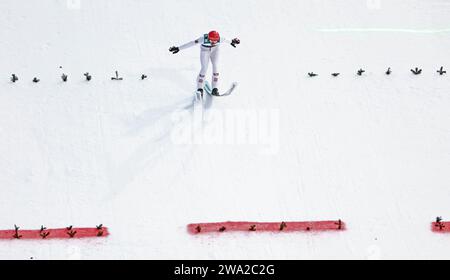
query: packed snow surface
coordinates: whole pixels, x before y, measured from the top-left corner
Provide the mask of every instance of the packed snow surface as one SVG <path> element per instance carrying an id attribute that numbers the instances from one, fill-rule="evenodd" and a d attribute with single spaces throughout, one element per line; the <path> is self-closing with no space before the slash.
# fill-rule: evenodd
<path id="1" fill-rule="evenodd" d="M 0 9 L 0 229 L 11 229 L 16 224 L 23 228 L 106 225 L 112 234 L 105 239 L 45 241 L 0 241 L 0 259 L 199 259 L 450 258 L 450 236 L 432 233 L 429 225 L 437 216 L 450 217 L 450 74 L 440 76 L 436 71 L 442 66 L 450 67 L 450 3 L 444 0 L 282 0 L 193 0 L 189 1 L 123 0 L 1 0 Z M 200 68 L 198 47 L 172 55 L 168 47 L 189 42 L 214 28 L 227 38 L 239 37 L 241 44 L 237 48 L 221 45 L 220 78 L 223 92 L 235 81 L 240 84 L 230 97 L 206 99 L 203 107 L 193 103 L 196 77 Z M 186 224 L 200 222 L 243 221 L 317 221 L 343 219 L 348 227 L 347 231 L 326 233 L 231 233 L 193 236 L 187 233 Z M 410 68 L 423 68 L 422 75 L 412 75 Z M 112 82 L 116 69 L 124 80 Z M 20 80 L 14 84 L 8 79 L 14 72 Z M 361 77 L 355 74 L 360 67 L 367 71 Z M 82 74 L 87 72 L 93 76 L 89 83 Z M 64 73 L 69 76 L 66 84 L 59 77 Z M 319 73 L 318 77 L 310 78 L 308 72 Z M 389 66 L 393 72 L 388 76 L 384 74 Z M 144 73 L 150 78 L 139 80 Z"/>

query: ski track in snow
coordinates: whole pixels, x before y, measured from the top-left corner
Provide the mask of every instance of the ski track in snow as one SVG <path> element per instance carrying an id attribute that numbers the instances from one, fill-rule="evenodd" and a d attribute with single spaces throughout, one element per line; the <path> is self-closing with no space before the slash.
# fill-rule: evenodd
<path id="1" fill-rule="evenodd" d="M 21 228 L 36 229 L 43 225 L 53 228 L 68 226 L 91 227 L 101 223 L 108 227 L 111 235 L 103 240 L 37 241 L 0 241 L 0 259 L 73 259 L 126 258 L 199 259 L 410 258 L 449 258 L 449 236 L 431 233 L 429 225 L 437 216 L 448 217 L 450 150 L 449 75 L 439 76 L 435 71 L 441 66 L 448 70 L 450 40 L 445 32 L 402 32 L 406 30 L 446 30 L 449 26 L 447 1 L 381 1 L 381 7 L 372 7 L 364 1 L 284 1 L 283 7 L 276 1 L 177 1 L 111 0 L 81 1 L 81 9 L 72 9 L 64 0 L 23 1 L 3 0 L 0 4 L 1 17 L 0 70 L 0 181 L 2 187 L 0 198 L 0 229 L 10 229 L 17 223 Z M 194 126 L 194 134 L 214 128 L 214 113 L 238 110 L 261 112 L 274 109 L 279 115 L 276 154 L 264 154 L 264 145 L 179 145 L 173 142 L 175 128 Z M 193 48 L 171 56 L 168 47 L 192 40 L 210 29 L 217 29 L 229 38 L 236 36 L 243 42 L 236 49 L 224 45 L 221 51 L 221 87 L 226 88 L 235 80 L 240 85 L 230 97 L 207 99 L 199 124 L 190 120 L 196 113 L 192 98 L 199 67 L 199 49 Z M 229 233 L 217 236 L 190 236 L 185 225 L 192 223 L 248 220 L 266 222 L 289 220 L 298 221 L 343 219 L 348 227 L 344 233 Z M 187 112 L 185 121 L 173 122 L 174 114 Z M 116 69 L 125 80 L 118 82 L 110 81 Z M 415 76 L 408 71 L 415 67 L 423 68 L 423 75 Z M 16 84 L 6 80 L 13 72 L 20 77 Z M 82 75 L 88 71 L 94 79 L 87 83 Z M 63 72 L 70 76 L 65 84 L 59 78 Z M 388 66 L 393 69 L 392 76 L 383 75 Z M 367 71 L 360 77 L 355 74 L 360 67 Z M 319 77 L 309 78 L 306 74 L 313 70 Z M 138 79 L 143 72 L 149 76 L 144 82 Z M 41 78 L 40 84 L 31 83 L 33 77 Z M 340 77 L 332 77 L 331 72 L 341 72 Z"/>

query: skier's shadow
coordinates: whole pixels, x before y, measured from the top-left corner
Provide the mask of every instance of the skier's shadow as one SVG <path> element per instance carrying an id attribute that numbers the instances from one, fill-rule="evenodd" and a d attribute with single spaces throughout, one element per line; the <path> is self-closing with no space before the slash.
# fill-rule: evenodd
<path id="1" fill-rule="evenodd" d="M 189 102 L 190 98 L 184 98 L 175 103 L 157 108 L 152 108 L 147 110 L 125 123 L 126 128 L 126 135 L 131 136 L 135 136 L 141 133 L 141 132 L 149 127 L 155 126 L 159 122 L 161 122 L 169 120 L 172 113 L 181 110 L 190 110 L 192 106 Z"/>
<path id="2" fill-rule="evenodd" d="M 199 93 L 197 92 L 192 99 L 192 103 L 188 106 L 183 108 L 183 109 L 188 110 L 192 110 L 197 106 L 195 105 L 201 104 L 202 106 L 203 111 L 207 111 L 208 110 L 212 107 L 213 101 L 214 98 L 210 95 L 208 93 L 204 93 L 203 96 L 203 98 L 201 98 Z"/>

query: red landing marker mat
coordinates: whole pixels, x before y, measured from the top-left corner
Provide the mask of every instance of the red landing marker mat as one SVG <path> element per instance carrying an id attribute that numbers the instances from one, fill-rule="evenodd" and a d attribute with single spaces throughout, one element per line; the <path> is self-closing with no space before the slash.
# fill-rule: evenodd
<path id="1" fill-rule="evenodd" d="M 36 240 L 41 239 L 45 240 L 54 239 L 71 239 L 94 238 L 100 238 L 109 236 L 108 228 L 103 227 L 101 228 L 71 228 L 55 229 L 33 230 L 0 230 L 0 240 Z"/>
<path id="2" fill-rule="evenodd" d="M 450 222 L 444 222 L 440 221 L 442 222 L 433 222 L 431 225 L 431 229 L 433 232 L 440 233 L 450 233 Z"/>
<path id="3" fill-rule="evenodd" d="M 189 233 L 192 234 L 233 232 L 284 232 L 312 232 L 335 231 L 342 231 L 346 229 L 345 223 L 340 220 L 335 221 L 320 221 L 298 222 L 277 222 L 271 223 L 249 222 L 233 222 L 211 223 L 207 223 L 189 224 L 187 227 Z"/>

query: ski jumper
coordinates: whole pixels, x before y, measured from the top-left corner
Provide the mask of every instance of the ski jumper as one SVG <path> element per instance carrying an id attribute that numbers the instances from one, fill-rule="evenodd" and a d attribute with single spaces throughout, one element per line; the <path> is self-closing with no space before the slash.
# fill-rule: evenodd
<path id="1" fill-rule="evenodd" d="M 212 89 L 217 88 L 219 80 L 219 73 L 218 64 L 220 52 L 220 44 L 224 42 L 225 43 L 230 43 L 232 42 L 224 38 L 220 38 L 218 42 L 214 44 L 212 44 L 208 37 L 208 34 L 206 34 L 201 37 L 195 40 L 185 44 L 179 47 L 180 50 L 186 49 L 196 45 L 200 43 L 200 55 L 201 69 L 197 79 L 197 89 L 203 89 L 205 78 L 209 64 L 210 60 L 213 68 Z"/>

